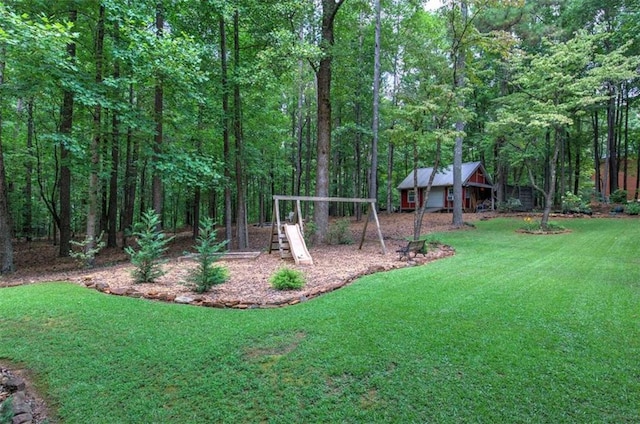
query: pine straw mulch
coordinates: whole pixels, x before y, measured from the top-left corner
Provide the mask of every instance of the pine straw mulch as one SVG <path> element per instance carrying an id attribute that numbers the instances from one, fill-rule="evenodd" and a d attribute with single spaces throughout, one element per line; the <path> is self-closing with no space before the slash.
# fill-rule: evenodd
<path id="1" fill-rule="evenodd" d="M 230 278 L 226 283 L 216 286 L 208 293 L 198 295 L 184 284 L 190 271 L 197 264 L 184 253 L 192 250 L 193 243 L 189 232 L 178 232 L 167 253 L 167 262 L 162 266 L 166 273 L 154 283 L 134 284 L 131 275 L 133 269 L 122 249 L 105 249 L 97 256 L 97 267 L 89 270 L 80 269 L 74 259 L 57 257 L 57 247 L 45 242 L 18 243 L 15 247 L 16 272 L 9 276 L 0 277 L 0 287 L 51 281 L 68 281 L 97 289 L 107 293 L 217 307 L 249 308 L 254 307 L 270 307 L 297 303 L 344 286 L 362 275 L 385 271 L 410 265 L 421 265 L 455 253 L 451 247 L 438 244 L 431 245 L 428 254 L 408 261 L 399 261 L 396 251 L 413 232 L 413 213 L 395 213 L 390 215 L 380 214 L 379 218 L 387 254 L 383 254 L 374 223 L 369 222 L 362 249 L 358 249 L 364 223 L 349 217 L 350 229 L 354 243 L 347 245 L 308 246 L 314 265 L 296 265 L 292 259 L 281 259 L 278 251 L 267 253 L 271 235 L 271 225 L 251 226 L 249 236 L 250 250 L 260 255 L 252 259 L 236 259 L 224 258 L 217 263 L 228 269 Z M 268 280 L 280 267 L 288 267 L 300 270 L 304 275 L 306 283 L 304 289 L 293 291 L 278 291 L 270 287 Z M 451 230 L 451 214 L 427 214 L 423 224 L 423 233 Z M 491 216 L 487 214 L 464 214 L 465 223 Z"/>

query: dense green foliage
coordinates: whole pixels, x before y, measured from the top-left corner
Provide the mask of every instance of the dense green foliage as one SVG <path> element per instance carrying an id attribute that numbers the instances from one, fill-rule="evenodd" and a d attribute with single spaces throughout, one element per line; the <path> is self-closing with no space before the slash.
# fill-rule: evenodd
<path id="1" fill-rule="evenodd" d="M 627 214 L 632 215 L 639 215 L 640 213 L 640 203 L 636 202 L 629 202 L 626 206 L 625 211 Z"/>
<path id="2" fill-rule="evenodd" d="M 231 228 L 272 219 L 271 194 L 311 195 L 317 191 L 320 160 L 329 159 L 328 196 L 373 197 L 389 211 L 398 205 L 397 184 L 415 167 L 451 164 L 454 158 L 484 163 L 495 183 L 497 204 L 508 202 L 515 187 L 536 187 L 536 208 L 560 208 L 562 196 L 569 191 L 587 200 L 606 200 L 617 189 L 626 190 L 630 198 L 637 197 L 637 159 L 639 150 L 638 89 L 640 1 L 636 0 L 597 1 L 591 0 L 450 0 L 428 9 L 425 1 L 403 0 L 381 1 L 380 70 L 374 73 L 375 15 L 374 0 L 312 2 L 301 0 L 168 2 L 164 1 L 94 0 L 92 1 L 5 1 L 0 6 L 0 140 L 6 172 L 0 172 L 0 187 L 6 186 L 7 213 L 0 207 L 0 223 L 10 223 L 17 238 L 89 236 L 89 248 L 102 231 L 109 247 L 127 246 L 126 235 L 150 206 L 160 214 L 163 228 L 196 227 L 202 215 L 224 224 L 229 249 L 244 245 L 246 232 Z M 319 128 L 317 77 L 331 59 L 329 99 L 331 138 Z M 332 17 L 333 39 L 321 42 L 324 6 L 340 8 Z M 359 205 L 345 204 L 331 209 L 332 215 L 360 216 Z M 380 75 L 380 114 L 374 117 L 373 75 Z M 304 218 L 309 219 L 320 204 L 305 205 Z M 379 131 L 373 144 L 374 120 Z"/>
<path id="3" fill-rule="evenodd" d="M 304 274 L 300 271 L 292 268 L 283 267 L 275 272 L 269 279 L 271 286 L 277 290 L 296 290 L 302 288 L 305 284 Z"/>
<path id="4" fill-rule="evenodd" d="M 337 244 L 346 245 L 353 244 L 353 236 L 350 230 L 350 223 L 348 219 L 341 219 L 332 223 L 329 228 L 328 241 L 332 244 Z"/>
<path id="5" fill-rule="evenodd" d="M 610 199 L 612 203 L 626 203 L 627 199 L 627 191 L 625 190 L 618 189 L 611 194 Z"/>
<path id="6" fill-rule="evenodd" d="M 568 234 L 539 236 L 517 233 L 521 220 L 502 219 L 478 222 L 475 230 L 440 233 L 438 239 L 456 248 L 456 255 L 427 265 L 367 276 L 342 289 L 293 307 L 261 310 L 218 310 L 105 295 L 76 285 L 52 283 L 0 289 L 0 356 L 29 369 L 64 423 L 161 422 L 451 422 L 638 422 L 640 397 L 639 367 L 640 333 L 636 317 L 640 308 L 639 225 L 631 219 L 567 219 Z"/>
<path id="7" fill-rule="evenodd" d="M 71 240 L 71 244 L 75 249 L 70 252 L 70 256 L 78 261 L 81 266 L 89 268 L 94 265 L 96 255 L 104 248 L 106 244 L 103 239 L 104 233 L 103 233 L 94 240 L 89 240 L 86 238 L 82 241 Z M 90 242 L 93 246 L 89 246 Z"/>
<path id="8" fill-rule="evenodd" d="M 203 293 L 209 291 L 212 286 L 223 283 L 228 280 L 228 272 L 224 267 L 215 265 L 215 263 L 224 253 L 224 249 L 228 241 L 216 242 L 216 233 L 214 221 L 209 218 L 206 218 L 201 221 L 199 234 L 195 245 L 197 266 L 190 272 L 187 284 L 191 285 L 197 293 Z"/>
<path id="9" fill-rule="evenodd" d="M 159 229 L 160 219 L 158 215 L 152 210 L 148 210 L 142 216 L 140 222 L 136 223 L 132 234 L 136 239 L 138 250 L 128 245 L 125 249 L 126 253 L 130 256 L 131 262 L 135 267 L 132 273 L 135 283 L 148 283 L 153 282 L 164 274 L 162 267 L 162 256 L 168 248 L 168 244 L 172 239 L 172 237 L 166 237 L 164 233 Z"/>

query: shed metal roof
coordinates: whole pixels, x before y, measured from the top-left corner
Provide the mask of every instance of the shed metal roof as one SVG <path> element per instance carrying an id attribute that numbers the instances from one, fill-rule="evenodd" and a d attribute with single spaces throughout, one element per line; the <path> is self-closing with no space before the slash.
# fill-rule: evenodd
<path id="1" fill-rule="evenodd" d="M 462 164 L 462 185 L 482 187 L 492 188 L 491 181 L 489 176 L 481 162 L 468 162 Z M 445 187 L 453 185 L 453 164 L 437 172 L 432 183 L 432 187 Z M 427 187 L 429 179 L 433 170 L 433 166 L 428 168 L 419 168 L 417 171 L 419 188 Z M 411 171 L 407 177 L 402 181 L 398 187 L 401 190 L 414 188 L 414 171 Z M 485 184 L 467 181 L 475 173 L 478 168 L 480 168 L 489 184 Z"/>

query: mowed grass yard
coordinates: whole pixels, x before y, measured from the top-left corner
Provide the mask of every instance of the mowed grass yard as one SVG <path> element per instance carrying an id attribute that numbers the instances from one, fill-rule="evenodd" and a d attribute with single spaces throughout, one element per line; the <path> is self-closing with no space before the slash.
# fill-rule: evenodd
<path id="1" fill-rule="evenodd" d="M 575 219 L 559 222 L 572 232 L 547 236 L 519 234 L 515 230 L 524 223 L 513 218 L 478 222 L 475 230 L 437 234 L 435 238 L 456 248 L 456 256 L 429 264 L 365 277 L 343 289 L 293 307 L 263 310 L 219 310 L 111 296 L 70 284 L 52 283 L 0 289 L 0 357 L 32 369 L 36 382 L 63 423 L 169 423 L 252 422 L 295 423 L 333 422 L 358 423 L 640 423 L 640 221 L 632 219 Z"/>

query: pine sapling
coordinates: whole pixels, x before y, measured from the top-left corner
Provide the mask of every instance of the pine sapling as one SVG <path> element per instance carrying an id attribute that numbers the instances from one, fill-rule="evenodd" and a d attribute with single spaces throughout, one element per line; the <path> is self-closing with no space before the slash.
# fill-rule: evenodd
<path id="1" fill-rule="evenodd" d="M 173 240 L 173 237 L 168 238 L 159 230 L 161 222 L 159 215 L 156 214 L 154 210 L 150 209 L 142 215 L 141 221 L 135 225 L 132 235 L 136 237 L 139 248 L 140 249 L 136 250 L 129 246 L 125 248 L 125 252 L 130 256 L 132 264 L 136 267 L 132 273 L 135 283 L 149 283 L 153 282 L 164 274 L 161 258 L 168 248 L 168 244 Z"/>
<path id="2" fill-rule="evenodd" d="M 201 293 L 209 291 L 212 286 L 224 283 L 228 278 L 228 272 L 226 268 L 220 266 L 216 266 L 215 263 L 224 254 L 223 250 L 228 241 L 216 242 L 216 231 L 214 228 L 214 221 L 210 218 L 206 218 L 201 221 L 199 231 L 199 236 L 196 241 L 195 248 L 197 255 L 197 266 L 190 274 L 186 284 L 191 286 L 196 292 Z"/>

